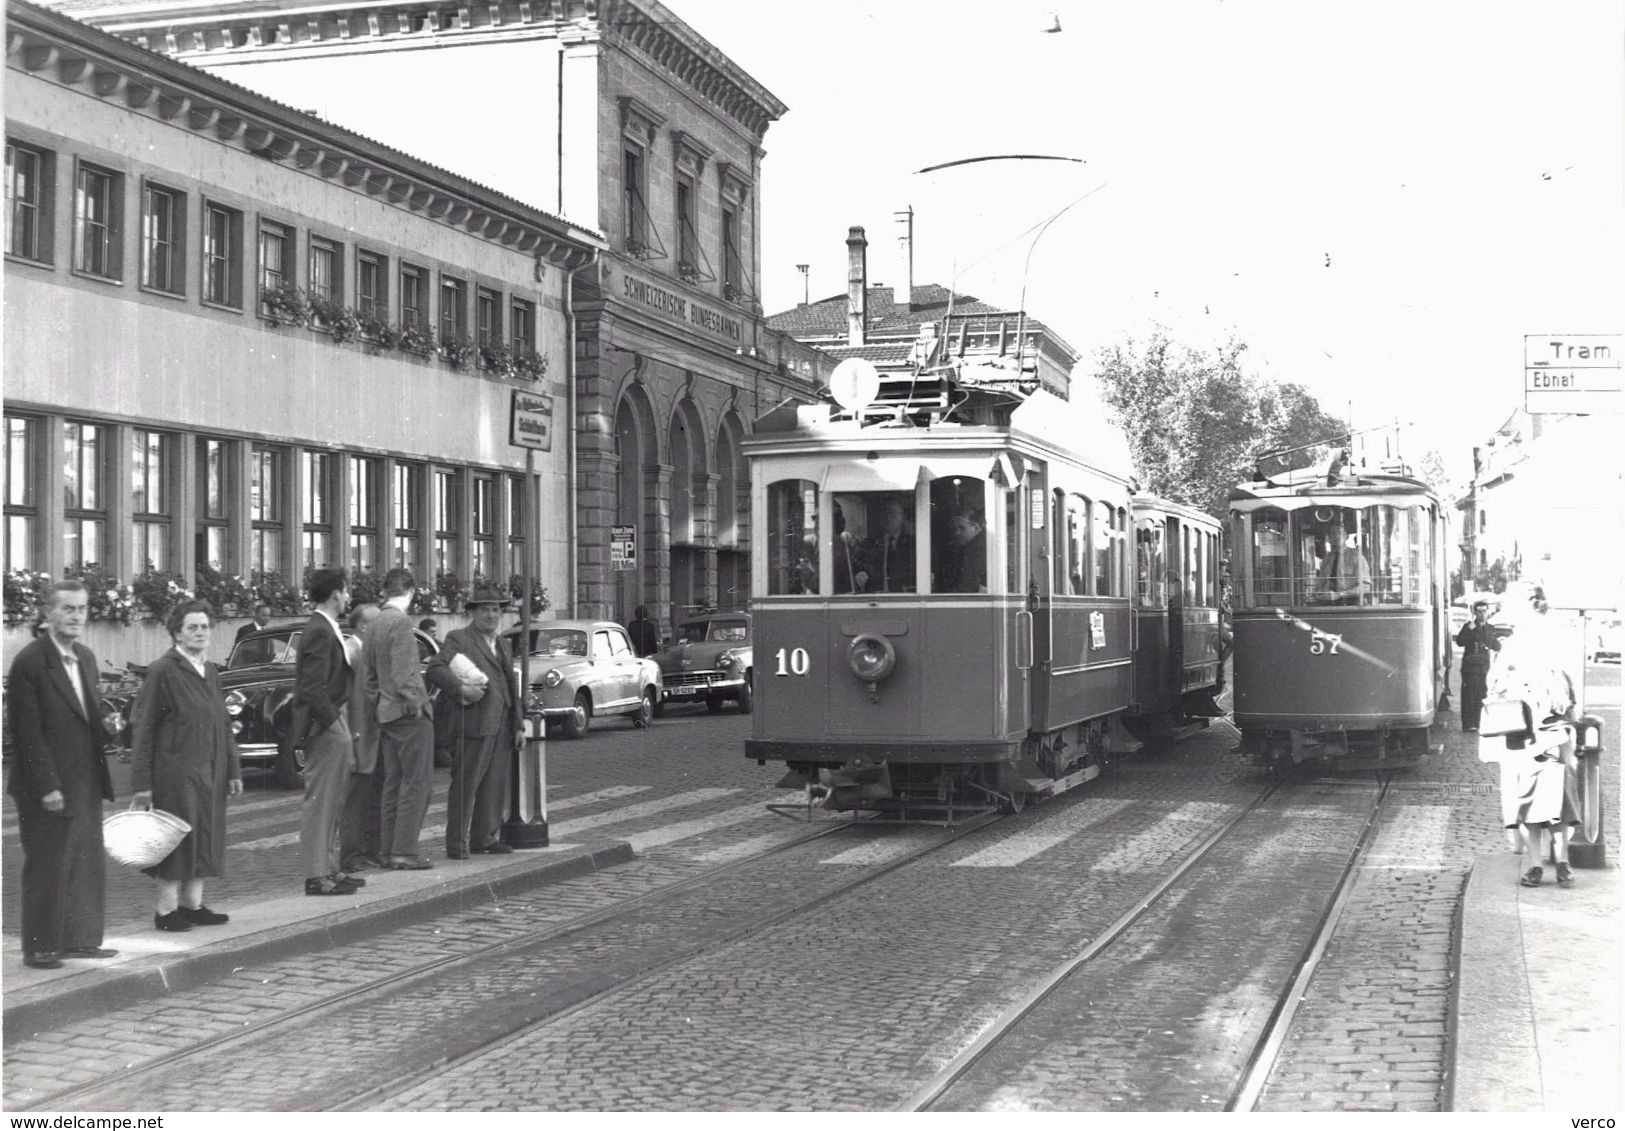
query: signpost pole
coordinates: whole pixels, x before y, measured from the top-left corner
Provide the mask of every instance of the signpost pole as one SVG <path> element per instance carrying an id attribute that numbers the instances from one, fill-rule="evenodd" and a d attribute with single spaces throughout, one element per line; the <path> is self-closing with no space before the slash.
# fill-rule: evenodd
<path id="1" fill-rule="evenodd" d="M 503 829 L 503 841 L 517 848 L 541 848 L 550 844 L 546 813 L 545 718 L 526 709 L 530 685 L 530 634 L 536 553 L 538 542 L 535 517 L 536 501 L 533 490 L 535 450 L 551 450 L 551 399 L 514 390 L 510 426 L 510 443 L 526 448 L 525 476 L 521 487 L 521 526 L 524 550 L 522 569 L 521 629 L 518 635 L 520 655 L 519 693 L 524 734 L 514 756 L 509 818 Z"/>

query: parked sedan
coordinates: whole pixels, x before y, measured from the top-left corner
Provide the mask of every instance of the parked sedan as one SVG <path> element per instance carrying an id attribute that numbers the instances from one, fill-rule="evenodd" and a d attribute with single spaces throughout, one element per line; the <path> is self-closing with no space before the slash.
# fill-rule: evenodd
<path id="1" fill-rule="evenodd" d="M 270 626 L 239 638 L 220 674 L 228 713 L 232 718 L 243 766 L 271 769 L 277 786 L 287 789 L 301 788 L 306 752 L 293 744 L 290 733 L 296 658 L 303 622 Z M 440 649 L 436 641 L 426 633 L 414 629 L 420 660 L 423 664 Z"/>
<path id="2" fill-rule="evenodd" d="M 585 734 L 596 716 L 620 714 L 629 716 L 634 726 L 649 727 L 662 690 L 660 668 L 652 659 L 637 657 L 624 627 L 612 622 L 585 620 L 531 621 L 528 643 L 530 666 L 526 711 L 558 723 L 566 735 L 575 739 Z M 516 626 L 504 635 L 517 656 L 522 630 Z"/>
<path id="3" fill-rule="evenodd" d="M 736 701 L 740 713 L 750 714 L 753 704 L 753 661 L 749 613 L 731 612 L 693 616 L 679 623 L 675 641 L 654 657 L 661 669 L 663 685 L 662 703 L 704 701 L 711 712 L 720 711 L 727 700 Z"/>

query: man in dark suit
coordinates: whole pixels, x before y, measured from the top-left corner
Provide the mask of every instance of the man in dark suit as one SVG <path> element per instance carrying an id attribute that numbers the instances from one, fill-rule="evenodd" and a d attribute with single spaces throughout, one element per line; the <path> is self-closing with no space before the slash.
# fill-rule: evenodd
<path id="1" fill-rule="evenodd" d="M 639 657 L 652 656 L 661 651 L 661 636 L 659 624 L 651 618 L 646 605 L 640 605 L 636 607 L 634 619 L 626 625 L 634 651 Z"/>
<path id="2" fill-rule="evenodd" d="M 293 742 L 306 751 L 305 796 L 299 829 L 306 895 L 352 895 L 365 881 L 342 874 L 337 846 L 346 786 L 355 753 L 346 708 L 350 693 L 351 674 L 337 618 L 345 612 L 349 602 L 347 573 L 342 569 L 323 568 L 312 571 L 307 591 L 314 610 L 299 640 L 291 725 Z"/>
<path id="3" fill-rule="evenodd" d="M 868 592 L 914 592 L 916 585 L 915 539 L 906 524 L 906 505 L 900 497 L 888 498 L 884 508 L 882 529 L 868 548 L 865 558 L 873 572 L 868 581 Z"/>
<path id="4" fill-rule="evenodd" d="M 441 691 L 441 701 L 448 713 L 453 755 L 446 828 L 446 853 L 450 859 L 465 859 L 469 853 L 509 853 L 513 849 L 499 841 L 514 759 L 522 735 L 521 702 L 511 651 L 498 633 L 508 595 L 494 588 L 480 588 L 467 603 L 471 625 L 448 634 L 443 650 L 430 660 L 424 677 Z"/>
<path id="5" fill-rule="evenodd" d="M 379 741 L 379 759 L 384 777 L 380 824 L 380 840 L 386 868 L 420 871 L 434 866 L 416 850 L 430 800 L 434 735 L 430 703 L 412 623 L 406 612 L 416 592 L 416 580 L 411 570 L 399 566 L 385 574 L 383 608 L 368 630 L 363 652 L 364 685 Z"/>
<path id="6" fill-rule="evenodd" d="M 98 667 L 93 653 L 78 641 L 88 617 L 88 590 L 78 581 L 57 581 L 47 599 L 46 630 L 18 654 L 9 672 L 6 722 L 12 736 L 15 762 L 8 785 L 18 808 L 23 857 L 21 919 L 24 962 L 32 968 L 57 968 L 68 958 L 107 958 L 117 952 L 103 947 L 105 878 L 101 802 L 114 797 L 103 750 L 107 741 L 97 687 Z"/>
<path id="7" fill-rule="evenodd" d="M 234 640 L 240 640 L 249 633 L 265 628 L 269 625 L 271 618 L 271 611 L 269 605 L 262 602 L 254 606 L 252 620 L 237 629 Z"/>

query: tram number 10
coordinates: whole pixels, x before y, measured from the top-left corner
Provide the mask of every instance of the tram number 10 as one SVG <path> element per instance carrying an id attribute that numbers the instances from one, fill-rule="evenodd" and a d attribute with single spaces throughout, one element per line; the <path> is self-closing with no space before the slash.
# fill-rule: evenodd
<path id="1" fill-rule="evenodd" d="M 779 648 L 776 654 L 777 668 L 775 673 L 778 677 L 791 675 L 805 676 L 810 669 L 810 656 L 805 648 L 798 647 L 793 649 Z"/>
<path id="2" fill-rule="evenodd" d="M 1311 634 L 1310 651 L 1312 655 L 1337 655 L 1342 642 L 1341 635 L 1321 633 L 1317 630 Z"/>

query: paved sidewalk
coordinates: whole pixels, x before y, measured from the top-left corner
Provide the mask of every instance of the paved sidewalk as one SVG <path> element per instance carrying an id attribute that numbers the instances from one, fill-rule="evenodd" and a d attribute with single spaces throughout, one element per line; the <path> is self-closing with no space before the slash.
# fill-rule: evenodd
<path id="1" fill-rule="evenodd" d="M 1622 1088 L 1621 873 L 1617 865 L 1596 869 L 1575 869 L 1575 886 L 1562 890 L 1550 881 L 1534 890 L 1517 885 L 1522 856 L 1507 850 L 1477 858 L 1463 900 L 1454 1005 L 1453 1062 L 1445 1107 L 1455 1111 L 1560 1112 L 1591 1116 L 1625 1110 Z"/>
<path id="2" fill-rule="evenodd" d="M 0 966 L 4 984 L 4 1029 L 7 1042 L 37 1031 L 146 998 L 189 988 L 239 967 L 348 942 L 460 908 L 477 905 L 633 859 L 633 849 L 627 841 L 602 841 L 590 844 L 563 844 L 501 856 L 480 856 L 458 861 L 437 858 L 431 871 L 366 871 L 367 886 L 351 897 L 312 898 L 270 878 L 245 897 L 212 904 L 232 917 L 226 925 L 167 934 L 153 930 L 149 911 L 142 919 L 109 922 L 105 945 L 121 952 L 111 960 L 68 960 L 57 970 L 26 968 L 15 945 L 6 946 Z"/>

